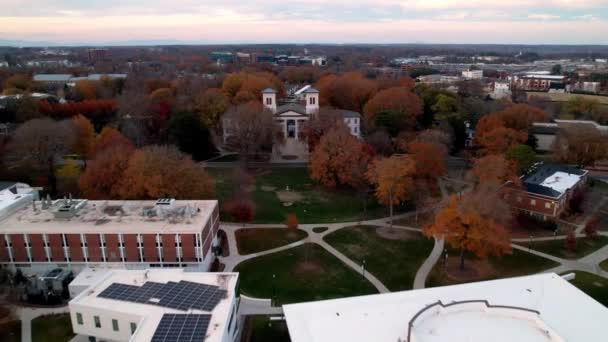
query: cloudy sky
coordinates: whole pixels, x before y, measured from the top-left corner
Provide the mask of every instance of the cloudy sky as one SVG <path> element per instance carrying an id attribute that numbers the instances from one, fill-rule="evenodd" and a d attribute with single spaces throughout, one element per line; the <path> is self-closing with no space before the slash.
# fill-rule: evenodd
<path id="1" fill-rule="evenodd" d="M 0 0 L 0 39 L 13 40 L 48 41 L 60 43 L 99 43 L 133 41 L 178 41 L 199 43 L 485 43 L 570 44 L 608 44 L 608 0 L 212 0 Z"/>

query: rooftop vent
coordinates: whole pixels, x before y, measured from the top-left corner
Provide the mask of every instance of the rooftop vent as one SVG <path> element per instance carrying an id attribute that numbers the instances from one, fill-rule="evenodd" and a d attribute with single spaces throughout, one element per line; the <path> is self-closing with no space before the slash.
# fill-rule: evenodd
<path id="1" fill-rule="evenodd" d="M 174 198 L 161 198 L 157 200 L 156 203 L 157 206 L 171 206 L 174 204 L 175 200 Z"/>
<path id="2" fill-rule="evenodd" d="M 77 212 L 87 204 L 87 200 L 82 200 L 65 199 L 58 201 L 57 206 L 53 213 L 55 218 L 66 219 L 72 218 L 72 217 L 76 216 Z"/>

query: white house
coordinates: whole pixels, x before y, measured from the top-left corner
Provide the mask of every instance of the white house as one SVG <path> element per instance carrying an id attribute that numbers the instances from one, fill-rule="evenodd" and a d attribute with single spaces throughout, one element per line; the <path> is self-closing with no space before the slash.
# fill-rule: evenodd
<path id="1" fill-rule="evenodd" d="M 608 309 L 555 273 L 549 273 L 522 277 L 416 290 L 286 305 L 283 308 L 292 342 L 334 342 L 338 341 L 361 342 L 379 341 L 406 342 L 564 342 L 606 341 L 605 324 L 608 320 Z"/>
<path id="2" fill-rule="evenodd" d="M 471 80 L 478 80 L 483 78 L 483 70 L 465 70 L 467 71 L 462 71 L 462 76 L 464 79 Z"/>
<path id="3" fill-rule="evenodd" d="M 162 341 L 186 341 L 231 342 L 238 341 L 242 324 L 238 311 L 239 301 L 237 294 L 238 273 L 186 272 L 182 269 L 118 270 L 101 269 L 86 269 L 70 285 L 70 293 L 73 297 L 69 304 L 72 327 L 80 340 L 127 342 Z"/>
<path id="4" fill-rule="evenodd" d="M 311 86 L 306 86 L 301 89 L 294 92 L 291 101 L 284 100 L 281 104 L 277 98 L 277 90 L 269 88 L 262 91 L 262 102 L 265 108 L 272 112 L 284 138 L 282 143 L 274 146 L 272 159 L 275 161 L 308 161 L 309 149 L 308 144 L 304 135 L 304 130 L 307 123 L 312 117 L 319 114 L 319 91 Z M 336 110 L 341 117 L 353 136 L 360 137 L 361 115 L 357 112 L 346 110 Z M 224 119 L 223 131 L 224 143 L 229 138 L 231 130 L 229 120 Z"/>

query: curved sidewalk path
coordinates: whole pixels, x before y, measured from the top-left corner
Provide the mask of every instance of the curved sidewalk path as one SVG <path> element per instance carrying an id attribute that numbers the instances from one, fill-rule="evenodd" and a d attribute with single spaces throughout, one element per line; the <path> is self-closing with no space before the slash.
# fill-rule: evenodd
<path id="1" fill-rule="evenodd" d="M 424 262 L 418 270 L 414 280 L 413 289 L 421 289 L 425 287 L 426 279 L 441 256 L 444 248 L 444 239 L 435 239 L 435 243 L 430 255 Z"/>

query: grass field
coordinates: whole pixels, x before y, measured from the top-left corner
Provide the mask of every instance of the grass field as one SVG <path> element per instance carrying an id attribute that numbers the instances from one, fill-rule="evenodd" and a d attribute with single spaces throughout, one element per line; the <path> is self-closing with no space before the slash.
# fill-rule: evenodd
<path id="1" fill-rule="evenodd" d="M 604 261 L 600 263 L 600 266 L 603 270 L 608 271 L 608 259 L 604 260 Z"/>
<path id="2" fill-rule="evenodd" d="M 69 314 L 58 314 L 56 315 L 41 316 L 32 320 L 32 342 L 44 342 L 48 341 L 57 342 L 66 342 L 72 339 L 75 335 L 72 329 L 71 322 Z"/>
<path id="3" fill-rule="evenodd" d="M 446 271 L 445 263 L 442 259 L 436 264 L 427 281 L 427 287 L 432 287 L 477 281 L 505 278 L 533 274 L 558 266 L 558 264 L 550 260 L 540 257 L 518 250 L 513 250 L 512 254 L 499 257 L 492 257 L 483 263 L 485 270 L 472 279 L 461 278 L 457 279 L 449 275 Z M 471 267 L 471 263 L 475 264 L 480 262 L 474 255 L 467 255 L 465 258 L 465 268 Z M 457 259 L 458 251 L 451 250 L 449 249 L 448 253 Z"/>
<path id="4" fill-rule="evenodd" d="M 251 184 L 242 189 L 235 181 L 235 170 L 230 168 L 210 168 L 206 170 L 214 177 L 216 184 L 216 194 L 222 205 L 237 194 L 244 192 L 248 193 L 255 205 L 254 223 L 283 223 L 289 213 L 296 213 L 300 223 L 326 223 L 346 221 L 356 221 L 363 219 L 364 205 L 357 193 L 348 189 L 327 190 L 316 184 L 309 178 L 308 169 L 304 167 L 282 168 L 257 169 L 249 172 Z M 368 217 L 376 218 L 388 215 L 387 208 L 378 204 L 371 196 L 368 202 Z M 232 221 L 231 217 L 225 213 L 222 207 L 221 217 L 225 221 Z"/>
<path id="5" fill-rule="evenodd" d="M 379 228 L 388 235 L 392 232 L 388 228 L 366 227 L 357 227 L 345 228 L 325 236 L 324 240 L 337 249 L 352 260 L 360 264 L 365 260 L 366 269 L 375 276 L 392 291 L 408 290 L 412 288 L 415 275 L 420 266 L 428 256 L 433 247 L 433 240 L 424 238 L 421 234 L 402 230 L 394 229 L 390 239 L 377 233 Z"/>
<path id="6" fill-rule="evenodd" d="M 298 241 L 307 237 L 307 233 L 299 229 L 292 231 L 285 228 L 260 228 L 246 229 L 237 229 L 235 235 L 237 243 L 237 247 L 240 254 L 244 255 L 263 251 L 279 247 Z"/>
<path id="7" fill-rule="evenodd" d="M 237 265 L 235 272 L 240 272 L 240 289 L 243 294 L 259 298 L 270 298 L 274 296 L 274 305 L 344 297 L 376 293 L 376 289 L 364 278 L 353 270 L 349 268 L 328 252 L 318 245 L 308 243 L 301 246 L 247 260 Z"/>
<path id="8" fill-rule="evenodd" d="M 570 259 L 578 259 L 587 255 L 608 244 L 608 237 L 603 236 L 599 236 L 595 239 L 581 238 L 577 238 L 577 243 L 576 250 L 572 252 L 567 250 L 565 247 L 565 240 L 556 240 L 537 242 L 530 244 L 521 244 L 527 247 L 531 246 L 532 249 L 556 256 L 561 258 Z"/>
<path id="9" fill-rule="evenodd" d="M 608 306 L 608 279 L 589 273 L 585 272 L 577 271 L 576 276 L 572 283 L 574 285 L 591 297 L 605 306 Z"/>
<path id="10" fill-rule="evenodd" d="M 582 97 L 586 99 L 595 100 L 601 104 L 608 105 L 608 96 L 602 96 L 583 94 L 561 93 L 536 92 L 528 92 L 528 97 L 533 96 L 549 97 L 552 101 L 557 102 L 565 102 L 577 97 Z"/>

